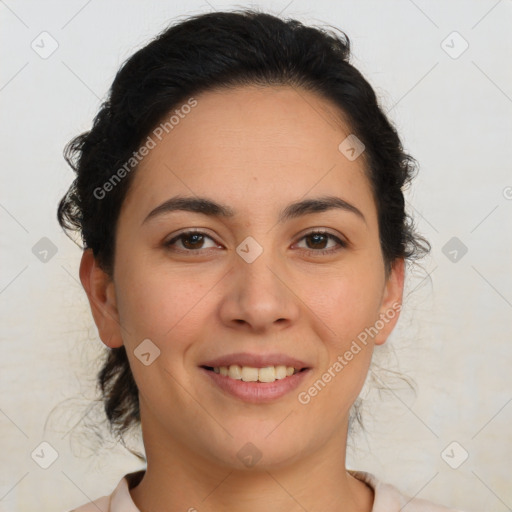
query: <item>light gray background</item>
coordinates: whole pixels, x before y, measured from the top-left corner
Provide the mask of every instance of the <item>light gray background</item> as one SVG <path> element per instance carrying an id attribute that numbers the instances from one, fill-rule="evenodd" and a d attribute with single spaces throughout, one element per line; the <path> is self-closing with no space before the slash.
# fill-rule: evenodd
<path id="1" fill-rule="evenodd" d="M 404 147 L 420 162 L 420 173 L 407 197 L 421 232 L 433 243 L 432 255 L 422 263 L 424 270 L 409 276 L 405 311 L 389 343 L 394 347 L 400 369 L 415 379 L 418 389 L 416 397 L 406 390 L 369 394 L 366 432 L 351 439 L 350 467 L 369 471 L 399 487 L 403 492 L 474 512 L 512 510 L 511 440 L 512 400 L 512 324 L 512 148 L 512 1 L 326 1 L 285 0 L 252 4 L 312 24 L 331 23 L 348 33 L 353 45 L 353 62 L 371 82 L 403 139 Z M 247 2 L 85 1 L 0 1 L 1 194 L 0 198 L 1 244 L 0 298 L 2 315 L 0 425 L 1 450 L 0 511 L 64 511 L 111 492 L 123 474 L 143 466 L 111 440 L 100 450 L 84 421 L 94 423 L 97 412 L 85 417 L 99 367 L 96 359 L 101 347 L 78 276 L 80 250 L 63 234 L 55 219 L 57 203 L 75 176 L 62 159 L 62 148 L 71 137 L 88 128 L 120 64 L 177 16 L 251 5 Z M 45 236 L 55 245 L 58 252 L 44 263 L 31 250 Z M 49 469 L 42 469 L 30 456 L 34 450 L 48 459 L 51 450 L 38 445 L 46 440 L 59 454 Z M 31 47 L 32 41 L 40 53 L 52 47 L 45 30 L 59 44 L 55 52 L 45 59 Z M 460 247 L 443 249 L 453 236 L 468 249 L 463 256 Z M 469 458 L 454 470 L 440 454 L 456 466 L 468 452 Z M 460 56 L 465 40 L 470 46 Z"/>

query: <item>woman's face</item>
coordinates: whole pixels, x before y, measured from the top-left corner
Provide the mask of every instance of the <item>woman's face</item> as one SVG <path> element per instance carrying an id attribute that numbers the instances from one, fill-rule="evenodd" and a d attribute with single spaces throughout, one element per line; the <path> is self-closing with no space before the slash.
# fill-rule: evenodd
<path id="1" fill-rule="evenodd" d="M 349 411 L 365 380 L 374 344 L 383 343 L 396 322 L 402 293 L 403 263 L 400 259 L 387 279 L 380 246 L 376 207 L 364 169 L 363 155 L 357 158 L 340 143 L 352 132 L 334 119 L 335 106 L 310 92 L 289 87 L 242 87 L 230 90 L 210 91 L 196 97 L 197 105 L 164 135 L 139 165 L 118 219 L 113 281 L 108 283 L 103 321 L 97 322 L 102 340 L 112 348 L 124 344 L 138 386 L 145 443 L 158 443 L 159 449 L 232 467 L 250 466 L 274 467 L 330 450 L 343 450 Z M 212 208 L 195 211 L 157 207 L 176 197 L 215 202 L 230 212 L 226 216 Z M 283 377 L 284 369 L 253 370 L 268 366 L 293 366 L 302 372 L 266 383 L 237 380 L 236 363 L 243 367 L 243 379 Z M 329 198 L 331 206 L 320 208 L 290 205 Z M 218 373 L 210 367 L 231 367 L 231 377 Z M 201 235 L 185 234 L 193 229 Z"/>

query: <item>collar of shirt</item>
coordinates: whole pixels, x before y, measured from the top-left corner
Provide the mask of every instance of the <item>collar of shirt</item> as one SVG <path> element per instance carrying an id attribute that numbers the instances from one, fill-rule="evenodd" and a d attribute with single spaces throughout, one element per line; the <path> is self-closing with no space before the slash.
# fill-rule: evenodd
<path id="1" fill-rule="evenodd" d="M 374 492 L 374 500 L 372 512 L 397 512 L 403 510 L 409 512 L 463 512 L 458 510 L 447 508 L 422 499 L 408 497 L 400 493 L 394 486 L 380 481 L 371 473 L 361 471 L 347 470 L 351 475 L 367 484 Z M 71 512 L 140 512 L 133 501 L 129 491 L 139 483 L 144 475 L 144 469 L 124 475 L 110 496 L 104 496 Z"/>

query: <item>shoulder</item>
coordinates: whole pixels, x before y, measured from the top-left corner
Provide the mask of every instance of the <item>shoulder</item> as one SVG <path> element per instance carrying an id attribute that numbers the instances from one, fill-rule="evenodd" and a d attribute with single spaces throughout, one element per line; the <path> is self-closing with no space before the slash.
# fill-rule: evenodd
<path id="1" fill-rule="evenodd" d="M 80 506 L 70 511 L 71 512 L 109 512 L 110 506 L 110 496 L 103 496 L 93 501 Z"/>
<path id="2" fill-rule="evenodd" d="M 401 511 L 406 512 L 463 512 L 461 510 L 450 508 L 425 500 L 404 495 L 394 486 L 379 480 L 372 474 L 366 472 L 349 470 L 349 473 L 356 478 L 364 482 L 372 488 L 374 492 L 374 504 L 371 512 L 397 512 Z"/>
<path id="3" fill-rule="evenodd" d="M 129 491 L 133 487 L 138 484 L 146 470 L 140 470 L 131 473 L 125 474 L 121 479 L 111 494 L 106 496 L 103 496 L 80 506 L 68 512 L 139 512 L 132 500 Z"/>

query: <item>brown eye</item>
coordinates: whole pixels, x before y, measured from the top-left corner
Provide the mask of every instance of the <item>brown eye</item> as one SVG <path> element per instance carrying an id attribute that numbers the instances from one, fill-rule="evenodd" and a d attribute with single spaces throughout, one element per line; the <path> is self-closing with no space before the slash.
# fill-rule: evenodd
<path id="1" fill-rule="evenodd" d="M 182 238 L 182 244 L 185 248 L 190 249 L 197 249 L 201 248 L 201 247 L 204 242 L 204 236 L 198 233 L 192 233 L 194 234 L 186 235 L 182 235 L 181 240 Z"/>
<path id="2" fill-rule="evenodd" d="M 204 233 L 197 231 L 190 231 L 181 233 L 164 244 L 167 247 L 175 248 L 179 251 L 190 252 L 195 252 L 202 249 L 209 248 L 218 246 L 214 243 L 211 247 L 203 247 L 207 239 L 211 240 L 213 242 L 212 238 Z"/>
<path id="3" fill-rule="evenodd" d="M 325 249 L 325 244 L 329 242 L 329 237 L 324 234 L 318 233 L 314 233 L 309 235 L 304 239 L 311 241 L 311 244 L 308 244 L 309 248 L 316 249 Z"/>
<path id="4" fill-rule="evenodd" d="M 346 243 L 336 236 L 330 233 L 321 231 L 313 231 L 303 236 L 301 239 L 306 241 L 306 247 L 304 248 L 308 253 L 315 254 L 328 254 L 336 252 L 342 248 L 346 247 Z M 329 241 L 333 241 L 335 242 L 334 246 L 328 246 Z"/>

